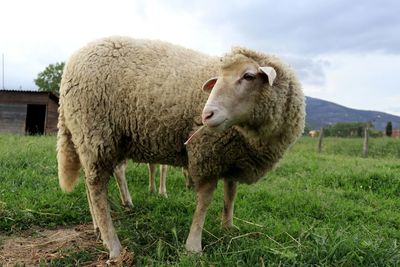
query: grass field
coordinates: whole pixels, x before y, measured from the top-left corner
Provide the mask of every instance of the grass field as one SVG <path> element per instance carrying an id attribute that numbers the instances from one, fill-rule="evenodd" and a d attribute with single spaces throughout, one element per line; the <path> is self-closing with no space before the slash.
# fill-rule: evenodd
<path id="1" fill-rule="evenodd" d="M 110 182 L 109 195 L 114 221 L 122 244 L 134 253 L 134 264 L 138 266 L 199 266 L 391 266 L 400 266 L 400 140 L 383 139 L 371 139 L 369 159 L 361 158 L 362 140 L 325 138 L 322 155 L 316 153 L 316 139 L 302 138 L 286 155 L 277 168 L 257 184 L 239 186 L 235 209 L 234 222 L 238 230 L 226 231 L 221 228 L 220 219 L 222 208 L 222 187 L 220 183 L 208 212 L 203 237 L 204 252 L 200 255 L 191 255 L 185 252 L 184 247 L 195 206 L 195 196 L 192 191 L 185 189 L 183 177 L 179 169 L 171 168 L 168 174 L 167 187 L 169 197 L 165 199 L 155 194 L 148 193 L 147 166 L 130 163 L 127 170 L 128 182 L 135 206 L 133 211 L 126 211 L 120 204 L 119 195 L 114 179 Z M 7 236 L 32 235 L 39 229 L 54 229 L 90 223 L 91 220 L 82 179 L 74 192 L 67 194 L 62 193 L 58 185 L 55 152 L 55 136 L 37 137 L 0 135 L 0 229 L 1 243 Z M 90 249 L 66 251 L 61 259 L 42 260 L 42 266 L 71 266 L 88 265 L 106 250 L 99 244 Z"/>

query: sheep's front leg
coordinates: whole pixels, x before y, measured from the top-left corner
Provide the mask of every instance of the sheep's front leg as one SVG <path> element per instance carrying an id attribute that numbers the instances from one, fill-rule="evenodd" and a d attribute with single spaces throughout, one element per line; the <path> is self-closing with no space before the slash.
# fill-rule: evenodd
<path id="1" fill-rule="evenodd" d="M 130 193 L 129 192 L 125 174 L 127 160 L 124 160 L 124 161 L 117 165 L 115 168 L 114 172 L 117 183 L 119 190 L 121 199 L 124 206 L 131 208 L 133 208 L 133 205 Z"/>
<path id="2" fill-rule="evenodd" d="M 192 223 L 189 235 L 186 242 L 186 249 L 191 252 L 201 252 L 202 248 L 201 242 L 202 238 L 202 232 L 204 224 L 206 213 L 208 207 L 211 202 L 215 188 L 216 188 L 217 180 L 213 180 L 209 182 L 199 185 L 197 189 L 197 203 L 196 210 L 194 214 Z"/>
<path id="3" fill-rule="evenodd" d="M 168 167 L 168 165 L 161 164 L 160 167 L 160 181 L 159 190 L 159 194 L 165 197 L 167 197 L 166 183 L 166 179 Z"/>
<path id="4" fill-rule="evenodd" d="M 156 164 L 148 164 L 149 176 L 149 192 L 154 193 L 155 191 L 155 178 Z"/>
<path id="5" fill-rule="evenodd" d="M 233 181 L 230 181 L 226 179 L 224 179 L 224 205 L 222 217 L 222 225 L 226 228 L 234 228 L 233 221 L 234 202 L 236 195 L 237 187 L 237 183 Z"/>
<path id="6" fill-rule="evenodd" d="M 108 177 L 87 177 L 85 181 L 89 195 L 89 205 L 91 205 L 91 210 L 95 226 L 97 226 L 100 231 L 101 237 L 105 246 L 110 252 L 110 260 L 120 255 L 121 251 L 121 245 L 119 240 L 114 229 L 110 213 L 110 209 L 107 200 L 107 185 Z"/>

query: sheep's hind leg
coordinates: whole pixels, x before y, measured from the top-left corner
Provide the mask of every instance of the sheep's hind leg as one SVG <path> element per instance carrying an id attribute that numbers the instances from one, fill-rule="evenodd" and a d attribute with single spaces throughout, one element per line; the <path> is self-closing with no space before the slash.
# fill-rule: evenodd
<path id="1" fill-rule="evenodd" d="M 202 248 L 201 242 L 202 238 L 202 232 L 204 224 L 207 209 L 212 200 L 213 194 L 217 184 L 217 180 L 212 180 L 207 183 L 202 184 L 197 187 L 197 204 L 189 234 L 185 246 L 188 251 L 193 252 L 201 252 Z"/>
<path id="2" fill-rule="evenodd" d="M 121 200 L 124 206 L 128 207 L 129 208 L 133 208 L 133 205 L 131 196 L 129 192 L 125 174 L 125 173 L 127 161 L 126 159 L 119 164 L 115 167 L 114 174 L 116 179 L 120 194 Z"/>
<path id="3" fill-rule="evenodd" d="M 91 201 L 90 194 L 88 188 L 89 187 L 85 184 L 86 193 L 88 202 L 89 208 L 91 214 L 93 226 L 94 227 L 94 231 L 97 236 L 97 238 L 100 238 L 100 234 L 98 226 L 96 222 L 93 210 L 92 199 Z"/>
<path id="4" fill-rule="evenodd" d="M 156 164 L 148 164 L 149 176 L 149 192 L 154 193 L 155 191 L 155 178 Z"/>
<path id="5" fill-rule="evenodd" d="M 233 223 L 234 202 L 236 196 L 237 188 L 237 183 L 233 181 L 230 181 L 226 179 L 224 179 L 224 205 L 222 217 L 222 223 L 223 227 L 228 229 L 231 228 L 236 228 Z"/>
<path id="6" fill-rule="evenodd" d="M 165 197 L 167 197 L 166 183 L 166 179 L 168 167 L 168 165 L 165 165 L 161 164 L 160 167 L 160 179 L 159 190 L 159 194 Z"/>
<path id="7" fill-rule="evenodd" d="M 121 251 L 121 245 L 113 225 L 110 213 L 110 209 L 107 200 L 107 186 L 109 177 L 107 173 L 107 176 L 86 176 L 85 180 L 89 195 L 89 197 L 92 207 L 93 221 L 96 222 L 98 228 L 99 228 L 103 243 L 110 252 L 110 260 L 120 255 Z"/>

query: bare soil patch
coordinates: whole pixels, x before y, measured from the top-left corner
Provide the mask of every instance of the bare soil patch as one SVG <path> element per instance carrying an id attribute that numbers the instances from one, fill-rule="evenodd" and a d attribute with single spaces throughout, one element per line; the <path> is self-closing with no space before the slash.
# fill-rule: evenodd
<path id="1" fill-rule="evenodd" d="M 0 265 L 7 266 L 21 265 L 30 266 L 37 266 L 41 263 L 44 264 L 53 262 L 55 260 L 64 258 L 81 251 L 89 251 L 94 259 L 89 262 L 75 262 L 74 265 L 87 266 L 105 266 L 108 258 L 108 254 L 104 247 L 101 246 L 101 242 L 94 233 L 92 224 L 85 224 L 76 226 L 69 228 L 62 228 L 54 230 L 41 229 L 37 230 L 32 230 L 25 232 L 18 236 L 0 236 Z M 114 262 L 117 265 L 132 265 L 133 255 L 125 250 L 121 258 Z"/>

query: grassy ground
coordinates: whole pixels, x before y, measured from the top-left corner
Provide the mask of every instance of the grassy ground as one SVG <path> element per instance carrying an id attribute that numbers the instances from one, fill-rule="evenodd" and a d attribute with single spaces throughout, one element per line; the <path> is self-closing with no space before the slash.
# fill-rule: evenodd
<path id="1" fill-rule="evenodd" d="M 112 215 L 122 244 L 135 253 L 133 262 L 138 266 L 146 265 L 163 266 L 191 266 L 200 264 L 204 266 L 299 266 L 310 265 L 333 266 L 400 266 L 400 140 L 371 139 L 370 158 L 361 159 L 362 139 L 325 139 L 323 153 L 316 154 L 316 139 L 303 138 L 289 151 L 277 168 L 256 185 L 239 185 L 234 222 L 240 230 L 226 231 L 220 227 L 220 217 L 222 209 L 222 185 L 218 189 L 207 215 L 203 237 L 204 252 L 200 255 L 190 255 L 185 252 L 184 247 L 195 206 L 195 194 L 184 187 L 184 179 L 179 169 L 170 168 L 167 181 L 168 199 L 148 193 L 147 167 L 130 163 L 127 170 L 128 182 L 135 206 L 134 210 L 127 212 L 121 207 L 117 188 L 113 178 L 110 183 L 109 199 L 113 211 Z M 17 235 L 29 229 L 40 227 L 50 229 L 87 223 L 91 221 L 82 180 L 72 194 L 63 194 L 58 186 L 55 152 L 55 137 L 31 137 L 7 135 L 0 135 L 0 235 Z M 104 249 L 99 245 L 97 248 L 73 251 L 63 258 L 52 260 L 45 266 L 71 266 L 96 259 L 96 253 Z"/>

